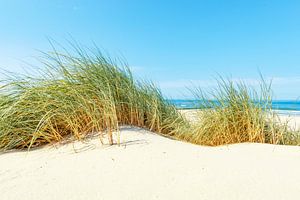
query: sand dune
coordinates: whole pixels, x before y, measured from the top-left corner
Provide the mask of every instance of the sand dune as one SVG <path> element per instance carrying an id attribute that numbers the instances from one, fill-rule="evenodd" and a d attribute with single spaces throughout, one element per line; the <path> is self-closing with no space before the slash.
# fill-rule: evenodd
<path id="1" fill-rule="evenodd" d="M 300 191 L 300 147 L 262 144 L 241 144 L 219 147 L 203 147 L 169 139 L 139 128 L 131 127 L 121 127 L 121 146 L 101 146 L 98 138 L 92 138 L 85 142 L 75 142 L 55 147 L 50 146 L 28 152 L 11 152 L 0 155 L 0 199 L 20 199 L 24 200 L 51 199 L 173 199 L 270 199 L 297 199 Z"/>

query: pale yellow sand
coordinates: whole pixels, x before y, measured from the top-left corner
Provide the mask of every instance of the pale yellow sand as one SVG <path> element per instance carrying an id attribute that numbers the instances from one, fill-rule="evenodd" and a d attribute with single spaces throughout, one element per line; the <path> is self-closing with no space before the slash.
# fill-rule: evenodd
<path id="1" fill-rule="evenodd" d="M 293 115 L 278 115 L 279 119 L 278 120 L 282 123 L 288 123 L 289 127 L 293 130 L 299 130 L 300 128 L 300 117 L 299 115 L 295 115 L 291 114 Z M 201 114 L 201 110 L 193 109 L 189 109 L 185 110 L 179 110 L 187 119 L 193 122 L 196 122 L 197 120 L 197 115 Z"/>
<path id="2" fill-rule="evenodd" d="M 121 146 L 101 146 L 98 138 L 91 139 L 85 143 L 75 142 L 55 148 L 50 146 L 29 152 L 13 152 L 0 155 L 0 200 L 19 199 L 25 200 L 56 199 L 87 199 L 91 200 L 106 199 L 128 199 L 132 200 L 153 199 L 223 199 L 244 199 L 298 199 L 300 192 L 300 147 L 290 146 L 279 146 L 264 144 L 241 144 L 219 147 L 206 147 L 194 145 L 162 137 L 142 129 L 131 127 L 123 127 L 121 131 Z"/>

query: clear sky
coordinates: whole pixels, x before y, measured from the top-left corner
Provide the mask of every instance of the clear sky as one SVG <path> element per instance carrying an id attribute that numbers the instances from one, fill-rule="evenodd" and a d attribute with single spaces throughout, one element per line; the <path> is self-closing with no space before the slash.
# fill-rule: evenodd
<path id="1" fill-rule="evenodd" d="M 253 84 L 259 76 L 259 70 L 265 77 L 273 79 L 273 86 L 277 99 L 295 99 L 300 97 L 300 1 L 264 0 L 235 1 L 225 0 L 197 0 L 193 1 L 185 0 L 144 0 L 93 0 L 72 1 L 64 0 L 0 0 L 0 68 L 18 72 L 24 65 L 23 61 L 32 63 L 32 56 L 40 55 L 36 50 L 51 50 L 46 37 L 50 37 L 62 43 L 71 35 L 79 42 L 89 46 L 93 42 L 113 55 L 125 57 L 135 74 L 140 77 L 150 79 L 157 83 L 168 97 L 181 98 L 188 98 L 183 89 L 191 84 L 206 87 L 213 86 L 213 78 L 218 74 L 236 79 L 243 79 Z"/>

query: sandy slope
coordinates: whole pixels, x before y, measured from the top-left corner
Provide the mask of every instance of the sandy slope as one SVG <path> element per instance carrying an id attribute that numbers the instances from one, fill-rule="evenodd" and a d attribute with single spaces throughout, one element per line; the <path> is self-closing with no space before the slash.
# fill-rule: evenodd
<path id="1" fill-rule="evenodd" d="M 268 144 L 240 144 L 215 148 L 211 147 L 203 147 L 168 139 L 138 128 L 123 127 L 121 133 L 123 142 L 121 146 L 102 147 L 97 137 L 84 144 L 77 142 L 61 146 L 57 148 L 47 147 L 29 152 L 13 152 L 0 155 L 0 199 L 6 200 L 13 199 L 31 200 L 50 199 L 141 199 L 240 199 L 299 199 L 300 189 L 300 147 L 266 145 Z"/>

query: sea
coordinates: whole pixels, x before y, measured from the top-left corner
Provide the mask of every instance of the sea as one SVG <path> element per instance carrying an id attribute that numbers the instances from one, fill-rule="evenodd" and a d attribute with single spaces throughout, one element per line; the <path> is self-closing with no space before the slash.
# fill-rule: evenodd
<path id="1" fill-rule="evenodd" d="M 300 101 L 292 100 L 275 100 L 277 101 L 272 101 L 272 106 L 273 110 L 279 114 L 286 115 L 296 115 L 300 116 Z M 171 99 L 167 101 L 169 101 L 173 104 L 179 109 L 193 109 L 197 108 L 197 105 L 199 105 L 199 101 L 193 100 L 172 99 Z"/>

